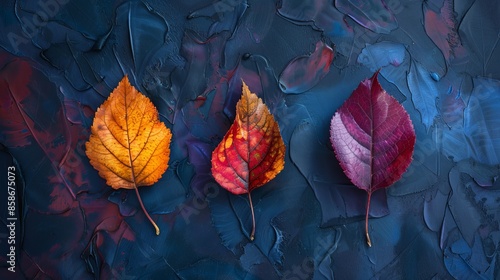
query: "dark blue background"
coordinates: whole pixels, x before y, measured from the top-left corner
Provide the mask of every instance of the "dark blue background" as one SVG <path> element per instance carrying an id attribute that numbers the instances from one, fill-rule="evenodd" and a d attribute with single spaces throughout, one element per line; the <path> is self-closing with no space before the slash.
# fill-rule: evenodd
<path id="1" fill-rule="evenodd" d="M 2 279 L 445 279 L 500 279 L 500 184 L 497 180 L 500 170 L 500 2 L 483 0 L 367 0 L 291 0 L 149 1 L 43 0 L 39 1 L 3 1 L 0 5 L 0 182 L 5 187 L 7 166 L 16 166 L 17 179 L 16 273 L 7 272 L 7 227 L 0 227 L 0 274 Z M 334 113 L 362 80 L 368 78 L 379 68 L 382 87 L 402 103 L 411 116 L 417 135 L 413 162 L 404 177 L 388 189 L 376 192 L 372 199 L 370 230 L 373 247 L 366 247 L 364 233 L 365 193 L 353 187 L 341 170 L 329 142 L 329 122 Z M 133 190 L 112 190 L 90 165 L 84 151 L 94 112 L 124 75 L 159 108 L 160 118 L 173 132 L 169 169 L 156 185 L 139 189 L 145 204 L 162 231 L 158 237 L 141 211 Z M 257 223 L 255 242 L 248 241 L 251 221 L 247 196 L 235 196 L 216 185 L 210 173 L 210 155 L 234 119 L 234 107 L 241 93 L 241 79 L 264 100 L 277 119 L 287 148 L 285 168 L 274 180 L 252 193 Z M 325 65 L 316 64 L 320 51 L 332 50 L 336 57 Z M 7 208 L 1 207 L 1 222 L 6 224 Z M 6 187 L 0 193 L 0 201 L 7 201 Z"/>

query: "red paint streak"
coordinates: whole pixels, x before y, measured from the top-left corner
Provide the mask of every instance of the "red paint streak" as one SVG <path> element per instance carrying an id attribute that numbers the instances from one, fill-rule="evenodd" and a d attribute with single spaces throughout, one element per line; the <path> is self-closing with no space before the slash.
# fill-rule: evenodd
<path id="1" fill-rule="evenodd" d="M 463 58 L 466 54 L 466 49 L 462 46 L 456 27 L 457 23 L 454 17 L 453 0 L 445 0 L 440 10 L 439 14 L 428 7 L 428 4 L 424 4 L 425 31 L 431 39 L 441 51 L 447 61 L 459 58 Z"/>

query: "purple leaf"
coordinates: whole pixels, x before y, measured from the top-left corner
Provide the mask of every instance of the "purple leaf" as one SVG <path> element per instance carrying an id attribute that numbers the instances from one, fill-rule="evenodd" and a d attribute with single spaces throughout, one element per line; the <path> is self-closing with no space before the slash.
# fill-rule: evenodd
<path id="1" fill-rule="evenodd" d="M 389 186 L 401 178 L 411 162 L 416 137 L 412 122 L 406 110 L 391 96 L 382 88 L 377 79 L 378 72 L 370 79 L 364 80 L 353 93 L 337 111 L 331 121 L 330 138 L 337 158 L 343 170 L 356 187 L 365 190 L 368 194 L 368 198 L 365 224 L 366 228 L 367 244 L 371 246 L 368 230 L 368 215 L 371 195 L 375 191 Z"/>

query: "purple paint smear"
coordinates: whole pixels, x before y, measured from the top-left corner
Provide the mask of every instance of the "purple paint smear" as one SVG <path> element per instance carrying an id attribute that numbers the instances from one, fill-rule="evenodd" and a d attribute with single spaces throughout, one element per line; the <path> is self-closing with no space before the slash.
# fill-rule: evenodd
<path id="1" fill-rule="evenodd" d="M 297 94 L 305 92 L 313 87 L 329 72 L 330 66 L 334 58 L 334 53 L 333 49 L 320 40 L 316 45 L 315 51 L 310 55 L 297 57 L 288 64 L 281 74 L 279 80 L 281 90 L 285 93 L 290 94 Z"/>

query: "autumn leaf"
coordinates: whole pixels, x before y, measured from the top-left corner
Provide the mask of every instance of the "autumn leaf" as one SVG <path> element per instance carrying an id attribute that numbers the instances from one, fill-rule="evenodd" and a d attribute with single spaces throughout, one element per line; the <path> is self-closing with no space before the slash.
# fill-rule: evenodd
<path id="1" fill-rule="evenodd" d="M 250 238 L 253 241 L 255 234 L 255 219 L 252 201 L 250 193 L 255 189 L 265 184 L 274 178 L 284 167 L 285 146 L 277 123 L 267 107 L 256 94 L 252 93 L 243 81 L 242 90 L 242 95 L 236 106 L 236 118 L 221 142 L 212 153 L 212 173 L 216 181 L 224 188 L 234 194 L 248 194 L 251 209 L 253 226 Z"/>
<path id="2" fill-rule="evenodd" d="M 159 233 L 159 229 L 146 210 L 138 192 L 138 187 L 152 185 L 160 179 L 168 167 L 170 152 L 169 148 L 171 137 L 171 131 L 158 119 L 158 111 L 150 100 L 134 88 L 130 83 L 126 75 L 103 104 L 96 111 L 89 140 L 86 144 L 86 153 L 92 165 L 113 189 L 134 189 L 144 213 L 155 228 L 157 236 Z"/>
<path id="3" fill-rule="evenodd" d="M 368 216 L 371 196 L 374 191 L 388 187 L 401 178 L 411 162 L 416 138 L 413 126 L 409 115 L 396 99 L 389 95 L 380 85 L 377 78 L 378 71 L 372 78 L 362 81 L 353 93 L 336 112 L 331 121 L 330 139 L 343 171 L 356 187 L 365 190 L 368 194 L 365 222 L 365 227 L 367 242 L 370 247 L 371 245 L 368 228 Z"/>

